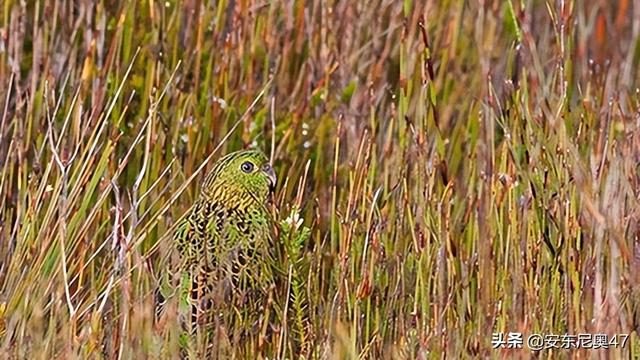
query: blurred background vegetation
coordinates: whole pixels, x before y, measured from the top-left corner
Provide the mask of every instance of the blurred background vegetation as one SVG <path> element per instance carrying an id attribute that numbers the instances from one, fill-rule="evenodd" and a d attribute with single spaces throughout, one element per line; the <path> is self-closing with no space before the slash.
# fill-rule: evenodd
<path id="1" fill-rule="evenodd" d="M 273 212 L 278 219 L 298 217 L 312 232 L 307 240 L 284 244 L 287 274 L 272 298 L 278 312 L 267 332 L 246 349 L 252 358 L 331 358 L 588 357 L 637 358 L 640 299 L 640 112 L 640 1 L 391 1 L 387 0 L 329 1 L 172 0 L 168 1 L 60 0 L 3 0 L 0 11 L 0 349 L 11 358 L 175 358 L 178 347 L 168 334 L 180 326 L 175 319 L 159 326 L 153 324 L 153 289 L 171 251 L 171 227 L 193 202 L 206 169 L 223 154 L 246 147 L 259 147 L 272 157 L 279 179 Z M 493 350 L 492 332 L 633 334 L 622 350 Z"/>

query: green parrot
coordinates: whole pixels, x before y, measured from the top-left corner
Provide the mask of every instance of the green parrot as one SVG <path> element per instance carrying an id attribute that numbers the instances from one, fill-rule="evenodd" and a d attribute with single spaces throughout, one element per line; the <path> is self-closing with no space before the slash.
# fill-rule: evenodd
<path id="1" fill-rule="evenodd" d="M 205 178 L 198 198 L 176 228 L 174 236 L 175 249 L 179 257 L 178 266 L 163 273 L 161 284 L 156 294 L 156 317 L 162 316 L 164 302 L 172 295 L 178 294 L 178 308 L 183 314 L 182 323 L 188 333 L 193 334 L 197 328 L 211 327 L 213 317 L 223 313 L 228 327 L 238 327 L 237 321 L 232 321 L 233 317 L 245 318 L 249 311 L 256 311 L 256 305 L 250 303 L 257 292 L 262 297 L 272 278 L 270 274 L 270 236 L 271 226 L 270 215 L 266 207 L 269 197 L 276 184 L 276 175 L 265 154 L 258 150 L 245 150 L 228 154 L 217 161 Z M 189 313 L 190 319 L 184 319 L 184 313 Z M 178 282 L 179 286 L 171 285 Z"/>

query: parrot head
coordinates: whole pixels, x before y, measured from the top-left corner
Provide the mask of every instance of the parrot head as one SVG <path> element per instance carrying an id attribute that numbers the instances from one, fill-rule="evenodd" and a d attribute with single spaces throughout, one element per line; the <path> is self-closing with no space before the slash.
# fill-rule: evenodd
<path id="1" fill-rule="evenodd" d="M 227 154 L 216 162 L 211 171 L 206 177 L 202 189 L 202 195 L 224 203 L 230 206 L 238 206 L 242 207 L 254 202 L 261 204 L 265 203 L 270 193 L 275 190 L 277 178 L 275 173 L 265 154 L 258 150 L 243 150 Z"/>

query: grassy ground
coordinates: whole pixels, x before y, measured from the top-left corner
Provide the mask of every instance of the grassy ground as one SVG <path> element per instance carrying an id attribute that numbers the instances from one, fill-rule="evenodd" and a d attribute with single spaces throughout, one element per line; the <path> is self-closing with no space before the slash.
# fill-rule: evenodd
<path id="1" fill-rule="evenodd" d="M 14 358 L 157 358 L 177 355 L 176 341 L 160 341 L 179 326 L 175 320 L 159 327 L 153 324 L 153 291 L 172 247 L 170 227 L 191 205 L 206 170 L 222 154 L 253 145 L 271 154 L 279 179 L 273 212 L 283 221 L 297 209 L 312 235 L 303 244 L 285 243 L 287 273 L 271 301 L 280 305 L 268 339 L 262 337 L 250 351 L 267 358 L 315 358 L 600 357 L 640 357 L 637 308 L 640 301 L 640 89 L 640 4 L 627 1 L 491 1 L 318 1 L 177 0 L 163 1 L 64 0 L 4 0 L 0 6 L 0 351 Z M 623 350 L 492 350 L 492 332 L 521 332 L 526 334 L 632 333 Z"/>

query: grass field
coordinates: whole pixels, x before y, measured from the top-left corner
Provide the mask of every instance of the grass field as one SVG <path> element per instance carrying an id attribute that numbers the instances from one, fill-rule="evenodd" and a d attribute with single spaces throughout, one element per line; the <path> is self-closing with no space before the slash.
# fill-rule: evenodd
<path id="1" fill-rule="evenodd" d="M 310 236 L 279 237 L 284 274 L 271 294 L 270 323 L 250 342 L 227 339 L 239 358 L 396 358 L 640 358 L 640 211 L 640 3 L 628 1 L 392 1 L 388 0 L 328 1 L 171 0 L 167 1 L 63 0 L 4 0 L 0 5 L 0 353 L 11 359 L 107 358 L 112 359 L 175 358 L 180 350 L 174 335 L 181 327 L 175 318 L 159 326 L 153 322 L 153 292 L 172 252 L 172 227 L 193 202 L 206 171 L 224 153 L 257 146 L 271 156 L 279 179 L 272 212 L 278 223 L 310 228 Z M 493 332 L 533 334 L 631 334 L 625 345 L 606 350 L 572 349 L 492 349 Z"/>

